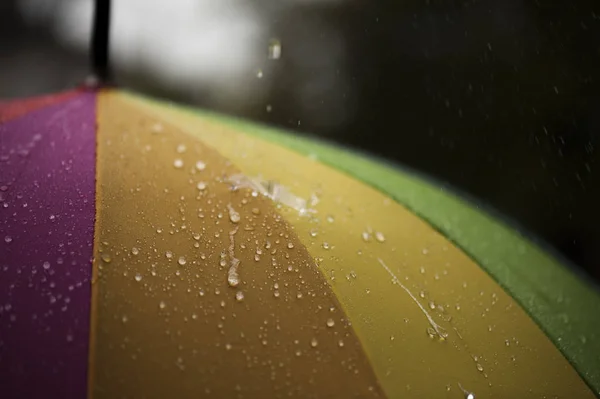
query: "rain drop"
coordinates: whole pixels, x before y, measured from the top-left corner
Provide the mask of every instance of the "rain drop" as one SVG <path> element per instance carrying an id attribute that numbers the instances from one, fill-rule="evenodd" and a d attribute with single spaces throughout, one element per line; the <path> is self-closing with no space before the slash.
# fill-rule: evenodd
<path id="1" fill-rule="evenodd" d="M 269 43 L 268 52 L 268 58 L 272 60 L 276 60 L 280 58 L 281 56 L 281 42 L 277 39 L 271 39 Z"/>
<path id="2" fill-rule="evenodd" d="M 197 185 L 197 189 L 201 191 L 205 190 L 206 188 L 206 183 L 204 182 L 199 182 Z"/>
<path id="3" fill-rule="evenodd" d="M 134 255 L 138 255 L 139 253 L 139 249 L 135 247 L 133 247 L 131 251 L 132 254 Z"/>
<path id="4" fill-rule="evenodd" d="M 140 282 L 142 279 L 142 275 L 138 273 L 136 273 L 135 277 L 134 277 L 137 282 Z"/>
<path id="5" fill-rule="evenodd" d="M 110 263 L 111 262 L 111 258 L 109 254 L 105 253 L 104 252 L 101 256 L 102 261 L 106 263 Z"/>
<path id="6" fill-rule="evenodd" d="M 484 370 L 482 365 L 478 363 L 476 365 L 477 370 L 481 372 L 483 372 L 483 370 Z"/>
<path id="7" fill-rule="evenodd" d="M 330 244 L 327 242 L 323 242 L 322 245 L 323 248 L 327 250 L 330 249 Z"/>
<path id="8" fill-rule="evenodd" d="M 316 338 L 312 338 L 311 343 L 311 347 L 313 347 L 313 348 L 318 346 L 318 342 Z"/>
<path id="9" fill-rule="evenodd" d="M 159 308 L 161 309 L 165 309 L 166 305 L 167 304 L 163 301 L 160 301 L 159 304 Z"/>
<path id="10" fill-rule="evenodd" d="M 183 144 L 179 144 L 176 149 L 177 153 L 184 153 L 186 150 L 187 149 L 185 145 Z"/>
<path id="11" fill-rule="evenodd" d="M 206 166 L 206 164 L 202 161 L 197 161 L 195 165 L 195 166 L 198 171 L 202 171 L 205 170 Z"/>
<path id="12" fill-rule="evenodd" d="M 344 345 L 343 339 L 342 341 L 341 338 L 338 342 L 338 346 L 341 347 L 345 346 Z"/>
<path id="13" fill-rule="evenodd" d="M 173 253 L 170 251 L 166 251 L 165 256 L 169 259 L 171 259 L 173 257 Z"/>
<path id="14" fill-rule="evenodd" d="M 279 298 L 280 294 L 279 291 L 275 290 L 277 291 L 274 291 L 274 294 L 273 294 L 275 298 Z"/>
<path id="15" fill-rule="evenodd" d="M 179 257 L 178 262 L 179 265 L 184 266 L 187 262 L 184 256 L 180 256 L 182 257 Z"/>
<path id="16" fill-rule="evenodd" d="M 183 160 L 178 158 L 179 159 L 175 159 L 173 164 L 175 168 L 180 169 L 182 168 L 184 164 Z"/>
<path id="17" fill-rule="evenodd" d="M 242 291 L 238 291 L 235 296 L 237 301 L 240 302 L 244 300 L 244 295 Z"/>
<path id="18" fill-rule="evenodd" d="M 377 241 L 381 243 L 385 242 L 385 236 L 380 232 L 375 232 L 375 237 Z"/>
<path id="19" fill-rule="evenodd" d="M 47 261 L 43 263 L 43 267 L 46 271 L 47 270 L 50 268 L 50 263 Z"/>
<path id="20" fill-rule="evenodd" d="M 290 241 L 287 245 L 287 246 L 289 249 L 293 249 L 294 248 L 294 244 L 291 242 Z"/>
<path id="21" fill-rule="evenodd" d="M 238 223 L 241 219 L 240 214 L 230 205 L 232 204 L 228 204 L 229 217 L 231 222 L 234 223 Z"/>
<path id="22" fill-rule="evenodd" d="M 334 327 L 335 323 L 333 319 L 329 318 L 326 322 L 327 327 Z"/>

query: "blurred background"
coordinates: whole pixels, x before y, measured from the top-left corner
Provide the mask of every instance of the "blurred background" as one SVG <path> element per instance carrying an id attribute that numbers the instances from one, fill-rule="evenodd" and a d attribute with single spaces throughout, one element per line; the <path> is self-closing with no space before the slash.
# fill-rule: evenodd
<path id="1" fill-rule="evenodd" d="M 482 207 L 500 212 L 506 220 L 556 250 L 582 272 L 600 281 L 600 117 L 600 2 L 593 0 L 383 0 L 377 1 L 355 0 L 113 0 L 111 35 L 111 59 L 118 84 L 146 93 L 290 129 L 305 135 L 319 136 L 380 157 L 423 173 L 470 198 Z M 81 83 L 89 73 L 88 50 L 93 8 L 92 0 L 0 0 L 0 98 L 15 98 L 61 90 Z"/>

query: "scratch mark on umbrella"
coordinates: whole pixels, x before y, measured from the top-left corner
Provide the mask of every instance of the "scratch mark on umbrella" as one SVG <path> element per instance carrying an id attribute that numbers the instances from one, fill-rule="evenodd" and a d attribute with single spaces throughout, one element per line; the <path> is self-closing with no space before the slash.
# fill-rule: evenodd
<path id="1" fill-rule="evenodd" d="M 431 326 L 433 328 L 440 338 L 447 338 L 448 335 L 445 329 L 436 323 L 428 312 L 406 286 L 404 286 L 393 272 L 389 268 L 380 257 L 378 260 L 381 265 L 388 273 L 392 278 L 392 282 L 400 286 L 410 297 L 420 309 L 424 315 L 425 315 Z"/>

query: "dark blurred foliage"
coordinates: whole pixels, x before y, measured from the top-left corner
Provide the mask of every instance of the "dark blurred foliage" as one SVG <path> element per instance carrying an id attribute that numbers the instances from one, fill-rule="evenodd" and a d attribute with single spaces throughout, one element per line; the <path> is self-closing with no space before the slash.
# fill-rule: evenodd
<path id="1" fill-rule="evenodd" d="M 600 144 L 600 3 L 592 0 L 404 1 L 352 1 L 294 6 L 276 14 L 269 31 L 284 44 L 283 57 L 278 61 L 268 99 L 249 105 L 237 115 L 327 138 L 381 156 L 433 176 L 497 210 L 556 249 L 596 278 L 600 278 L 600 162 L 597 148 Z M 27 87 L 42 91 L 66 86 L 85 74 L 86 57 L 60 48 L 42 29 L 23 29 L 14 13 L 7 12 L 13 2 L 4 0 L 0 8 L 0 60 L 11 62 L 0 67 L 0 86 L 25 82 L 19 94 L 33 94 Z M 311 63 L 311 53 L 321 41 L 332 40 L 331 31 L 343 39 L 342 71 L 319 68 L 326 60 L 322 54 Z M 344 74 L 344 79 L 331 90 L 309 90 L 299 103 L 296 83 L 306 74 L 323 75 Z M 154 83 L 150 77 L 130 71 L 120 79 L 141 90 L 185 101 L 191 99 Z M 24 57 L 22 64 L 32 63 L 32 70 L 11 71 L 7 66 L 17 57 Z M 313 116 L 327 113 L 345 115 L 337 123 L 325 123 Z M 195 100 L 198 105 L 212 107 L 211 101 Z M 265 112 L 265 104 L 276 104 L 272 112 Z M 48 71 L 40 70 L 40 61 Z"/>

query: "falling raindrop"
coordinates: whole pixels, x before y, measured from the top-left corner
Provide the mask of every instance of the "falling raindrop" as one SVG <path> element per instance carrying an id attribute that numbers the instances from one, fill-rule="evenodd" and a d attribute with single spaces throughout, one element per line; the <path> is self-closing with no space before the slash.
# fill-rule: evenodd
<path id="1" fill-rule="evenodd" d="M 178 158 L 179 159 L 175 159 L 173 164 L 175 168 L 180 169 L 182 168 L 184 164 L 183 160 Z"/>
<path id="2" fill-rule="evenodd" d="M 276 60 L 280 58 L 281 56 L 281 43 L 279 39 L 274 38 L 270 40 L 268 50 L 268 58 L 272 60 Z"/>

